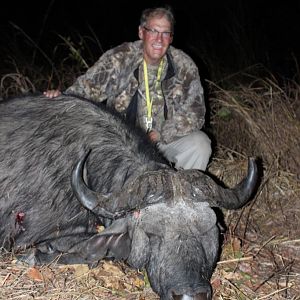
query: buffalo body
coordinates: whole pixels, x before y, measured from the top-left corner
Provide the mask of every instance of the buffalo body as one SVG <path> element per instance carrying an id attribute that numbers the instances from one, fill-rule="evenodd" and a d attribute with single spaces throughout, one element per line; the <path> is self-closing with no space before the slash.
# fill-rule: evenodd
<path id="1" fill-rule="evenodd" d="M 219 248 L 217 221 L 212 207 L 236 209 L 245 205 L 253 193 L 258 178 L 255 161 L 250 159 L 248 174 L 243 181 L 233 189 L 224 189 L 202 172 L 196 170 L 176 171 L 164 161 L 156 150 L 137 129 L 131 128 L 117 115 L 88 101 L 63 95 L 54 100 L 40 96 L 11 99 L 0 103 L 0 246 L 9 249 L 27 249 L 22 259 L 31 264 L 47 263 L 56 259 L 58 263 L 87 263 L 94 266 L 101 258 L 110 257 L 126 260 L 128 264 L 136 268 L 146 268 L 152 288 L 164 299 L 211 299 L 210 279 L 217 260 Z M 107 227 L 100 233 L 97 229 L 100 223 Z"/>

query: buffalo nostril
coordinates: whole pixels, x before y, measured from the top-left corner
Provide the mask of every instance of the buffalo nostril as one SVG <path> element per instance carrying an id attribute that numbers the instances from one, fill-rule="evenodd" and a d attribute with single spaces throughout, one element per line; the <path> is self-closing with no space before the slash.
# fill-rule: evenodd
<path id="1" fill-rule="evenodd" d="M 199 293 L 197 294 L 192 296 L 188 295 L 173 295 L 173 299 L 176 300 L 210 300 L 212 299 L 210 295 L 209 294 L 211 293 Z"/>

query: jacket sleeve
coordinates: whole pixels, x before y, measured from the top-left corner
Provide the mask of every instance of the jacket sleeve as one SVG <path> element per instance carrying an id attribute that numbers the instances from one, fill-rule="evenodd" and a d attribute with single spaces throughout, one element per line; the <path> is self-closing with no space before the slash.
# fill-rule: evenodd
<path id="1" fill-rule="evenodd" d="M 203 89 L 197 67 L 193 61 L 190 58 L 185 66 L 186 67 L 178 68 L 177 72 L 180 72 L 179 78 L 175 79 L 178 83 L 175 83 L 171 94 L 167 96 L 168 109 L 171 110 L 168 114 L 170 116 L 165 122 L 161 132 L 161 141 L 164 143 L 170 143 L 176 139 L 201 129 L 205 121 L 205 113 L 206 111 L 204 99 Z"/>
<path id="2" fill-rule="evenodd" d="M 102 102 L 116 93 L 116 86 L 118 75 L 120 68 L 119 69 L 120 62 L 119 58 L 120 54 L 115 48 L 108 51 L 104 53 L 94 65 L 87 70 L 87 72 L 76 79 L 75 83 L 66 90 L 65 93 L 75 95 L 89 99 L 98 102 Z"/>

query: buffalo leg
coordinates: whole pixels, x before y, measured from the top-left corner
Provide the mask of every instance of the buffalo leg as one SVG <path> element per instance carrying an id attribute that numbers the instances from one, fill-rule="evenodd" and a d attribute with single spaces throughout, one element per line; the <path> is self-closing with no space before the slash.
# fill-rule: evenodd
<path id="1" fill-rule="evenodd" d="M 53 263 L 66 265 L 77 264 L 87 264 L 91 267 L 96 267 L 98 263 L 98 260 L 97 262 L 93 262 L 87 261 L 81 255 L 77 253 L 64 253 L 56 251 L 51 253 L 45 253 L 35 248 L 31 248 L 33 249 L 27 249 L 29 250 L 25 253 L 17 256 L 18 260 L 23 262 L 31 266 L 42 265 Z"/>
<path id="2" fill-rule="evenodd" d="M 87 234 L 89 233 L 81 234 L 83 233 L 69 236 L 62 236 L 58 238 L 55 238 L 44 241 L 37 244 L 32 248 L 26 250 L 17 256 L 17 259 L 30 265 L 36 265 L 47 264 L 52 262 L 56 262 L 60 264 L 69 264 L 84 263 L 82 258 L 78 254 L 74 253 L 68 257 L 68 251 L 77 244 L 90 238 L 95 234 Z"/>
<path id="3" fill-rule="evenodd" d="M 100 260 L 106 257 L 108 258 L 125 259 L 129 256 L 130 250 L 131 242 L 127 234 L 108 235 L 94 234 L 86 234 L 85 236 L 81 235 L 62 237 L 46 241 L 36 245 L 35 248 L 28 249 L 26 253 L 19 255 L 18 259 L 30 265 L 35 265 L 48 264 L 52 262 L 60 264 L 88 264 L 92 267 L 96 266 Z"/>

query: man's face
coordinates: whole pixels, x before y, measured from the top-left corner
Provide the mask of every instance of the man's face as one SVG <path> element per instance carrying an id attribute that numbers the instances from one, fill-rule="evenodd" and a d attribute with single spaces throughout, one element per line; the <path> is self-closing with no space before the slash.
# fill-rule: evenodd
<path id="1" fill-rule="evenodd" d="M 173 36 L 171 30 L 171 25 L 169 21 L 164 17 L 154 17 L 156 18 L 149 19 L 147 23 L 144 27 L 139 26 L 139 36 L 143 43 L 144 58 L 148 64 L 154 65 L 159 64 L 160 60 L 165 54 L 167 50 L 173 39 Z"/>

